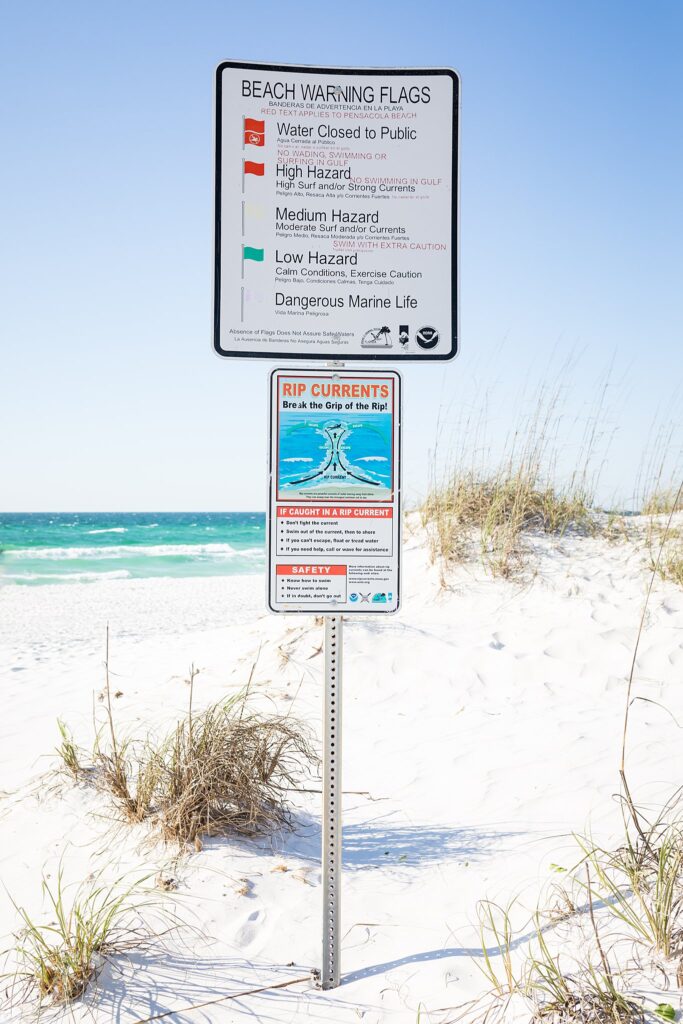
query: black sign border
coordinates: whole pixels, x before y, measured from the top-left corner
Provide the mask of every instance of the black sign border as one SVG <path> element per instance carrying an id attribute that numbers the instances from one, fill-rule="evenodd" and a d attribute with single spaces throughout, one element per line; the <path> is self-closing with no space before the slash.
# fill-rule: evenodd
<path id="1" fill-rule="evenodd" d="M 260 358 L 274 360 L 370 361 L 390 363 L 395 367 L 404 362 L 441 362 L 453 359 L 459 352 L 459 130 L 460 78 L 453 68 L 346 68 L 235 61 L 222 61 L 216 69 L 215 118 L 215 169 L 213 324 L 213 344 L 215 352 L 222 358 Z M 449 76 L 453 82 L 453 134 L 451 203 L 452 289 L 452 332 L 450 352 L 431 355 L 407 354 L 393 360 L 383 353 L 350 353 L 346 350 L 290 354 L 285 351 L 252 352 L 222 349 L 220 342 L 221 228 L 222 78 L 223 69 L 257 70 L 317 74 L 395 76 Z"/>

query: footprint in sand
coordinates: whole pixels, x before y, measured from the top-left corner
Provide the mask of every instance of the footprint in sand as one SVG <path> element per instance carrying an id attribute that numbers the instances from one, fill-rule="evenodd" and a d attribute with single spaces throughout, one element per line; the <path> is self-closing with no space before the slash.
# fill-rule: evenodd
<path id="1" fill-rule="evenodd" d="M 609 643 L 613 643 L 625 647 L 630 647 L 632 640 L 632 631 L 616 628 L 611 628 L 603 631 L 600 635 L 601 639 Z"/>
<path id="2" fill-rule="evenodd" d="M 245 921 L 237 930 L 233 939 L 237 945 L 243 948 L 251 946 L 255 941 L 257 937 L 262 938 L 263 928 L 267 917 L 266 910 L 262 909 L 252 911 L 247 917 Z"/>
<path id="3" fill-rule="evenodd" d="M 599 626 L 611 626 L 614 622 L 616 617 L 614 608 L 606 604 L 604 605 L 597 605 L 591 610 L 590 615 L 591 619 Z"/>
<path id="4" fill-rule="evenodd" d="M 677 667 L 683 664 L 683 646 L 679 645 L 678 647 L 672 650 L 669 654 L 669 661 L 673 667 Z"/>

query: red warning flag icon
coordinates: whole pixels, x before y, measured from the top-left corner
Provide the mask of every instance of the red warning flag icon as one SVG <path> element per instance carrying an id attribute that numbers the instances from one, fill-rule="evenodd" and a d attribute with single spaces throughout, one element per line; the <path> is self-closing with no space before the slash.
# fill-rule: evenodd
<path id="1" fill-rule="evenodd" d="M 259 176 L 264 176 L 265 164 L 246 160 L 244 162 L 244 174 L 251 174 Z"/>
<path id="2" fill-rule="evenodd" d="M 264 146 L 265 138 L 265 121 L 244 117 L 244 122 L 243 126 L 244 132 L 244 144 L 259 146 Z"/>

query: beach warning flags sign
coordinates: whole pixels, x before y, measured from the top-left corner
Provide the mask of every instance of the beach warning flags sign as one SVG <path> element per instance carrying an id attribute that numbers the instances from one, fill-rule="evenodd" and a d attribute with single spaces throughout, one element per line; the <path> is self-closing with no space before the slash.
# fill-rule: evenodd
<path id="1" fill-rule="evenodd" d="M 367 362 L 446 361 L 456 355 L 458 335 L 458 160 L 459 76 L 450 68 L 338 68 L 226 60 L 216 68 L 214 182 L 213 337 L 215 351 L 225 357 Z M 246 283 L 260 282 L 262 298 L 257 304 L 247 296 Z M 263 249 L 263 259 L 244 255 L 242 246 Z M 330 103 L 342 126 L 330 126 Z"/>
<path id="2" fill-rule="evenodd" d="M 245 117 L 243 125 L 244 137 L 244 145 L 264 146 L 265 140 L 265 121 L 247 117 Z"/>

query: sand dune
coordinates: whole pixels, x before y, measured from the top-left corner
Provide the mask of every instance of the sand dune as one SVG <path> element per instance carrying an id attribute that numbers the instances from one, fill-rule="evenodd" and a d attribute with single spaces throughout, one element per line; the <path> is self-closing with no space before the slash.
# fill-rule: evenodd
<path id="1" fill-rule="evenodd" d="M 538 573 L 524 584 L 489 579 L 479 567 L 460 568 L 442 589 L 422 532 L 416 528 L 406 540 L 403 610 L 391 620 L 356 617 L 346 622 L 344 684 L 344 808 L 342 987 L 322 994 L 312 981 L 183 1014 L 181 1006 L 304 976 L 321 962 L 320 797 L 314 793 L 296 795 L 297 830 L 264 840 L 211 839 L 178 862 L 172 848 L 148 843 L 145 827 L 116 827 L 105 799 L 87 786 L 46 776 L 57 741 L 56 717 L 67 720 L 79 742 L 90 746 L 103 682 L 104 629 L 109 621 L 116 718 L 139 735 L 169 726 L 187 705 L 187 667 L 196 664 L 195 701 L 205 704 L 242 688 L 258 651 L 254 697 L 306 720 L 320 735 L 322 629 L 307 617 L 274 617 L 264 613 L 261 577 L 191 580 L 112 581 L 66 587 L 6 588 L 0 592 L 0 667 L 4 695 L 0 750 L 0 877 L 0 930 L 4 949 L 18 921 L 9 896 L 39 915 L 41 873 L 55 877 L 61 860 L 67 879 L 81 879 L 101 865 L 109 876 L 170 870 L 178 878 L 177 907 L 191 926 L 166 940 L 165 948 L 134 953 L 101 973 L 95 1007 L 76 1007 L 75 1020 L 134 1022 L 170 1009 L 173 1021 L 416 1021 L 419 1008 L 429 1022 L 453 1019 L 453 1008 L 483 993 L 474 905 L 484 897 L 533 907 L 557 864 L 569 866 L 575 851 L 570 834 L 589 827 L 608 843 L 619 832 L 618 770 L 625 688 L 647 584 L 646 557 L 637 544 L 582 537 L 537 540 Z M 636 693 L 654 702 L 634 704 L 629 747 L 630 786 L 647 802 L 666 798 L 681 780 L 680 731 L 673 716 L 683 722 L 683 590 L 656 582 L 636 666 Z"/>

